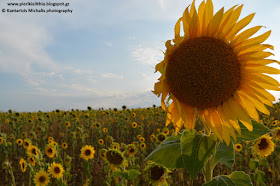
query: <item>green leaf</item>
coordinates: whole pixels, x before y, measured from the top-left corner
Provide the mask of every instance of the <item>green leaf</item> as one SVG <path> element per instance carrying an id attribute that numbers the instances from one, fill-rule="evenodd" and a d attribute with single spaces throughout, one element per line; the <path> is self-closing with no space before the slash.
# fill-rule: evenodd
<path id="1" fill-rule="evenodd" d="M 203 184 L 203 186 L 253 186 L 252 182 L 249 176 L 245 172 L 241 171 L 236 171 L 229 175 L 224 175 L 218 176 L 212 179 L 210 182 Z"/>
<path id="2" fill-rule="evenodd" d="M 141 174 L 142 173 L 135 169 L 130 169 L 126 171 L 128 174 L 128 179 L 131 180 L 135 179 L 135 178 Z"/>
<path id="3" fill-rule="evenodd" d="M 186 129 L 180 138 L 180 136 L 173 136 L 167 139 L 147 157 L 147 159 L 163 165 L 168 168 L 172 169 L 177 168 L 186 168 L 190 174 L 193 180 L 199 171 L 200 172 L 209 158 L 214 154 L 215 150 L 216 142 L 213 135 L 210 136 L 198 133 L 194 130 L 190 130 Z"/>
<path id="4" fill-rule="evenodd" d="M 233 165 L 234 159 L 234 150 L 233 145 L 231 142 L 228 147 L 226 144 L 227 143 L 222 143 L 220 142 L 216 150 L 214 161 L 213 160 L 212 166 L 214 167 L 218 162 L 223 164 L 230 168 L 231 169 Z"/>
<path id="5" fill-rule="evenodd" d="M 232 141 L 232 142 L 236 144 L 241 142 L 242 140 L 247 141 L 251 141 L 256 139 L 272 131 L 264 125 L 255 121 L 256 120 L 252 120 L 253 130 L 251 133 L 240 121 L 239 123 L 241 130 L 241 137 L 236 131 L 236 140 L 235 142 L 233 138 Z"/>
<path id="6" fill-rule="evenodd" d="M 249 164 L 249 168 L 252 170 L 255 170 L 258 166 L 258 161 L 257 163 L 256 159 L 252 159 L 251 157 Z"/>

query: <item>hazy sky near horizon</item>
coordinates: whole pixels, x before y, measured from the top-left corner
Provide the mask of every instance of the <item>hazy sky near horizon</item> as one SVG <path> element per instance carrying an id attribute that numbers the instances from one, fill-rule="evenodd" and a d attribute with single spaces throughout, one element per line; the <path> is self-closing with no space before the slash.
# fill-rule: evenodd
<path id="1" fill-rule="evenodd" d="M 62 1 L 42 0 L 36 2 L 59 2 L 70 3 L 68 7 L 52 7 L 52 9 L 72 9 L 73 13 L 22 13 L 0 12 L 0 111 L 6 111 L 10 109 L 17 111 L 49 111 L 57 109 L 67 110 L 72 109 L 85 109 L 89 106 L 96 108 L 119 108 L 123 105 L 130 107 L 149 107 L 155 104 L 160 106 L 160 99 L 151 92 L 160 75 L 159 73 L 154 73 L 156 64 L 163 59 L 165 48 L 164 42 L 174 38 L 174 27 L 177 20 L 181 17 L 184 10 L 192 1 L 188 0 L 120 0 L 116 1 L 110 0 L 66 0 Z M 246 28 L 258 25 L 266 26 L 257 33 L 259 34 L 272 29 L 271 37 L 265 42 L 274 45 L 274 59 L 280 60 L 280 0 L 213 0 L 215 13 L 224 6 L 226 10 L 237 4 L 244 4 L 241 18 L 255 12 L 256 14 L 253 20 Z M 0 5 L 1 9 L 29 9 L 25 6 L 17 7 L 6 6 L 8 2 L 30 2 L 26 0 L 1 0 Z M 32 8 L 48 9 L 51 7 L 33 6 Z M 280 92 L 271 92 L 279 100 Z M 202 0 L 196 0 L 196 5 L 200 4 Z"/>

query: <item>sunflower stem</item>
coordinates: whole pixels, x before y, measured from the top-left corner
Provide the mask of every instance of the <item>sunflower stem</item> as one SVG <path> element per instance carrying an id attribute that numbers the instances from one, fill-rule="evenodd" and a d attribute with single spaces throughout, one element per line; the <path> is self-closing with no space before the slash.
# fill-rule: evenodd
<path id="1" fill-rule="evenodd" d="M 205 183 L 207 183 L 211 181 L 212 179 L 213 174 L 212 163 L 212 157 L 210 158 L 209 159 L 206 164 L 205 167 L 204 175 L 205 179 Z"/>

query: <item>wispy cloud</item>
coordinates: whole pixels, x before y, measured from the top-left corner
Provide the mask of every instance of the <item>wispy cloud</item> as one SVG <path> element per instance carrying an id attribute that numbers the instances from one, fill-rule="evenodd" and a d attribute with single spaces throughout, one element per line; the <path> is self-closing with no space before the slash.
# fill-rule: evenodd
<path id="1" fill-rule="evenodd" d="M 141 45 L 138 45 L 137 47 L 132 50 L 131 54 L 134 60 L 138 62 L 143 64 L 154 65 L 158 63 L 163 58 L 163 54 L 160 50 L 159 48 L 155 48 L 145 47 Z"/>

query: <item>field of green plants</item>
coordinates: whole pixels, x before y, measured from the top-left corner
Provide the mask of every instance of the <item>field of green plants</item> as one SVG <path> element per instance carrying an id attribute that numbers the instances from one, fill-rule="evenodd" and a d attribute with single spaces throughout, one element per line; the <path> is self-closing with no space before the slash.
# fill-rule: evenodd
<path id="1" fill-rule="evenodd" d="M 57 110 L 50 112 L 16 112 L 11 110 L 0 113 L 0 185 L 102 185 L 189 185 L 190 177 L 187 169 L 170 169 L 145 158 L 168 137 L 175 136 L 173 125 L 165 126 L 166 114 L 161 108 L 154 106 L 149 108 L 127 109 L 125 105 L 120 109 L 93 109 L 89 107 L 85 110 L 72 110 L 67 111 Z M 213 176 L 224 174 L 228 175 L 235 171 L 244 171 L 249 175 L 254 185 L 276 185 L 280 183 L 279 165 L 280 156 L 279 141 L 280 137 L 279 122 L 280 103 L 276 103 L 273 108 L 269 108 L 271 116 L 260 115 L 261 121 L 270 131 L 271 140 L 275 145 L 271 154 L 263 156 L 256 155 L 255 141 L 243 141 L 231 147 L 235 152 L 235 157 L 227 163 L 218 163 L 213 172 Z M 204 177 L 200 171 L 193 181 L 193 185 L 203 185 Z M 202 123 L 198 120 L 195 128 L 200 134 L 205 132 Z"/>

